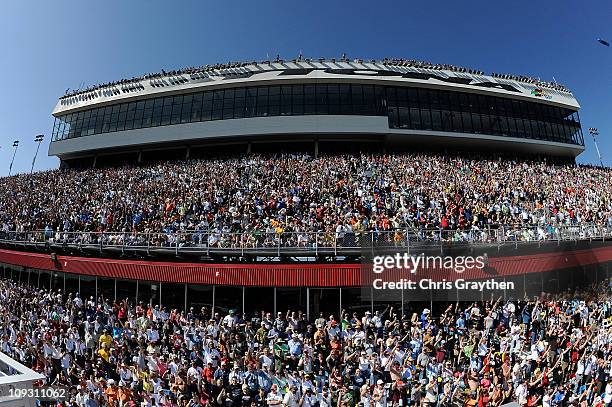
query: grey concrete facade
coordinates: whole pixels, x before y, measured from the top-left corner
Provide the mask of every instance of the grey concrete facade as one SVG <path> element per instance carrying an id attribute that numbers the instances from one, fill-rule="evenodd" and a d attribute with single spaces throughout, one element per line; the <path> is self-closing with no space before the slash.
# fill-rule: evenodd
<path id="1" fill-rule="evenodd" d="M 336 136 L 353 136 L 357 141 L 360 136 L 378 136 L 392 145 L 403 144 L 422 145 L 435 144 L 445 144 L 451 146 L 468 142 L 477 147 L 493 147 L 502 150 L 574 157 L 583 151 L 584 147 L 570 144 L 528 139 L 486 135 L 415 130 L 389 129 L 387 117 L 361 116 L 282 116 L 225 120 L 191 123 L 132 130 L 89 136 L 57 141 L 50 144 L 49 154 L 65 158 L 85 154 L 90 155 L 94 152 L 121 148 L 135 151 L 170 143 L 201 143 L 208 140 L 221 141 L 238 137 L 263 136 L 272 141 L 276 138 L 280 140 L 289 135 L 300 135 L 307 141 L 329 138 Z"/>

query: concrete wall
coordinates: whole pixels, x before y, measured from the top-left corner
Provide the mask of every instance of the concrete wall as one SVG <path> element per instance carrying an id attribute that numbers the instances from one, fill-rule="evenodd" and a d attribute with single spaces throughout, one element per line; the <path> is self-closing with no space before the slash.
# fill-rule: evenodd
<path id="1" fill-rule="evenodd" d="M 423 146 L 439 144 L 451 148 L 455 146 L 469 146 L 475 148 L 490 148 L 499 151 L 515 151 L 524 153 L 547 154 L 574 157 L 583 151 L 584 147 L 575 145 L 537 140 L 497 136 L 431 131 L 396 129 L 389 129 L 387 117 L 375 116 L 311 115 L 313 116 L 283 116 L 222 120 L 181 124 L 123 131 L 82 137 L 52 142 L 49 148 L 49 155 L 56 155 L 63 159 L 74 156 L 120 148 L 132 148 L 136 150 L 149 146 L 181 142 L 185 144 L 202 142 L 214 140 L 219 141 L 234 139 L 238 137 L 265 136 L 272 142 L 276 136 L 279 140 L 288 135 L 303 135 L 305 140 L 311 140 L 316 137 L 353 135 L 357 141 L 360 136 L 375 135 L 385 138 L 390 145 L 406 144 Z"/>

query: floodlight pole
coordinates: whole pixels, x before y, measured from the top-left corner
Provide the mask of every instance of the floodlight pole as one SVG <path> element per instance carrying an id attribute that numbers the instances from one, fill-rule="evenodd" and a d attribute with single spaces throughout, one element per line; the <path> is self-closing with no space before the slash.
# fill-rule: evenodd
<path id="1" fill-rule="evenodd" d="M 7 175 L 11 176 L 12 169 L 16 153 L 19 143 L 18 139 L 17 141 L 16 139 L 13 144 L 14 150 L 14 151 L 11 162 L 9 168 L 9 174 Z"/>
<path id="2" fill-rule="evenodd" d="M 600 135 L 597 128 L 588 128 L 589 132 L 593 139 L 597 154 L 602 168 L 604 167 L 602 159 L 602 156 L 598 147 L 596 136 Z"/>
<path id="3" fill-rule="evenodd" d="M 43 142 L 44 136 L 45 135 L 40 134 L 36 136 L 35 141 L 37 144 L 38 142 L 35 154 L 32 161 L 31 170 L 30 174 L 34 173 L 33 172 L 34 167 L 35 163 L 39 150 L 42 140 Z"/>

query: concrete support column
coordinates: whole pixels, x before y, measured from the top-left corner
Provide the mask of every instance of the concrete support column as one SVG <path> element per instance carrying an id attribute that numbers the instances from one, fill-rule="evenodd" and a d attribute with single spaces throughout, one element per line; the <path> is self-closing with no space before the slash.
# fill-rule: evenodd
<path id="1" fill-rule="evenodd" d="M 252 148 L 252 143 L 249 141 L 247 144 L 247 154 L 251 154 Z"/>
<path id="2" fill-rule="evenodd" d="M 309 320 L 310 320 L 310 289 L 311 288 L 307 287 L 306 292 L 306 319 Z"/>
<path id="3" fill-rule="evenodd" d="M 187 284 L 184 284 L 184 309 L 185 315 L 187 312 L 187 304 L 188 288 Z"/>
<path id="4" fill-rule="evenodd" d="M 138 154 L 137 162 L 139 165 L 142 161 L 142 151 L 139 151 Z"/>
<path id="5" fill-rule="evenodd" d="M 98 156 L 96 154 L 94 157 L 92 168 L 96 168 L 97 160 Z"/>
<path id="6" fill-rule="evenodd" d="M 315 139 L 314 144 L 314 157 L 317 158 L 318 158 L 319 152 L 319 140 L 317 139 Z"/>
<path id="7" fill-rule="evenodd" d="M 339 319 L 341 322 L 342 318 L 342 308 L 343 310 L 342 303 L 342 288 L 339 288 L 339 308 L 338 313 Z"/>

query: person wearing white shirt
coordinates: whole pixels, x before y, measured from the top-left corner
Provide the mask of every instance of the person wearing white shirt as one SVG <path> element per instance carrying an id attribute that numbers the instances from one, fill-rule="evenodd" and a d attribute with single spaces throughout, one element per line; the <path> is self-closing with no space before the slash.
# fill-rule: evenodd
<path id="1" fill-rule="evenodd" d="M 215 325 L 215 321 L 211 319 L 206 327 L 206 332 L 214 338 L 216 338 L 219 330 L 217 326 Z"/>
<path id="2" fill-rule="evenodd" d="M 263 367 L 263 365 L 266 365 L 271 366 L 273 361 L 272 358 L 269 357 L 269 348 L 264 348 L 264 353 L 259 356 L 259 360 Z"/>
<path id="3" fill-rule="evenodd" d="M 169 364 L 168 365 L 168 369 L 173 376 L 177 375 L 177 374 L 179 370 L 179 366 L 176 362 L 174 358 L 175 357 L 171 357 L 171 360 Z"/>
<path id="4" fill-rule="evenodd" d="M 238 365 L 234 365 L 234 366 L 233 370 L 229 373 L 228 377 L 230 381 L 234 378 L 236 378 L 236 383 L 242 385 L 244 381 L 244 374 L 240 369 Z"/>
<path id="5" fill-rule="evenodd" d="M 371 367 L 370 360 L 365 351 L 361 351 L 360 355 L 358 359 L 359 369 L 363 372 L 369 372 Z"/>
<path id="6" fill-rule="evenodd" d="M 330 407 L 332 406 L 332 402 L 331 395 L 327 387 L 323 387 L 322 391 L 318 396 L 319 407 Z"/>
<path id="7" fill-rule="evenodd" d="M 382 319 L 380 315 L 380 313 L 378 310 L 374 313 L 376 314 L 371 318 L 371 321 L 375 326 L 378 329 L 382 328 Z"/>
<path id="8" fill-rule="evenodd" d="M 74 335 L 69 331 L 70 332 L 64 342 L 65 342 L 66 350 L 69 352 L 73 352 L 75 348 L 75 344 Z"/>
<path id="9" fill-rule="evenodd" d="M 234 310 L 230 310 L 228 315 L 226 315 L 223 319 L 223 324 L 230 328 L 233 328 L 236 324 L 237 323 L 237 319 L 235 315 Z"/>
<path id="10" fill-rule="evenodd" d="M 191 366 L 188 370 L 186 375 L 194 381 L 197 381 L 198 377 L 200 377 L 200 371 L 195 362 L 193 362 Z"/>
<path id="11" fill-rule="evenodd" d="M 374 406 L 377 407 L 386 407 L 387 405 L 387 392 L 385 388 L 384 387 L 384 383 L 383 381 L 379 379 L 376 384 L 376 386 L 372 394 L 372 399 L 374 402 Z"/>
<path id="12" fill-rule="evenodd" d="M 298 407 L 299 405 L 299 400 L 297 392 L 297 387 L 294 383 L 290 387 L 290 391 L 286 393 L 286 394 L 283 400 L 283 406 L 286 407 Z"/>
<path id="13" fill-rule="evenodd" d="M 542 407 L 551 407 L 551 397 L 549 393 L 547 392 L 542 398 Z"/>
<path id="14" fill-rule="evenodd" d="M 81 298 L 77 295 L 73 301 L 75 305 L 77 308 L 81 308 L 83 304 L 83 302 Z"/>
<path id="15" fill-rule="evenodd" d="M 281 405 L 283 400 L 282 396 L 278 393 L 278 388 L 276 384 L 272 384 L 270 391 L 267 396 L 266 401 L 267 405 L 270 406 L 277 406 Z"/>
<path id="16" fill-rule="evenodd" d="M 83 406 L 85 405 L 85 401 L 86 395 L 83 389 L 79 384 L 77 387 L 77 393 L 74 399 L 77 405 L 79 406 Z"/>
<path id="17" fill-rule="evenodd" d="M 300 401 L 300 406 L 303 407 L 313 407 L 317 404 L 318 400 L 318 397 L 316 396 L 311 388 L 307 388 L 305 392 Z"/>
<path id="18" fill-rule="evenodd" d="M 148 367 L 151 372 L 157 372 L 158 370 L 158 364 L 155 356 L 153 355 L 147 357 L 147 362 L 146 362 Z"/>
<path id="19" fill-rule="evenodd" d="M 527 385 L 525 380 L 522 380 L 515 390 L 515 396 L 518 403 L 518 404 L 522 406 L 527 404 L 528 390 Z"/>
<path id="20" fill-rule="evenodd" d="M 580 358 L 577 363 L 576 372 L 576 376 L 577 382 L 581 383 L 585 370 L 585 364 L 583 359 L 581 358 Z"/>
<path id="21" fill-rule="evenodd" d="M 353 335 L 353 340 L 357 342 L 359 341 L 360 342 L 366 339 L 366 335 L 365 331 L 360 328 L 362 327 L 357 327 Z"/>
<path id="22" fill-rule="evenodd" d="M 610 405 L 611 402 L 612 404 L 612 383 L 608 382 L 606 385 L 605 390 L 604 397 L 603 395 L 603 400 L 606 406 Z"/>
<path id="23" fill-rule="evenodd" d="M 372 405 L 372 397 L 370 393 L 368 384 L 365 384 L 361 387 L 360 392 L 360 405 L 361 403 L 363 407 L 371 407 Z"/>
<path id="24" fill-rule="evenodd" d="M 2 340 L 0 343 L 0 348 L 4 354 L 9 354 L 11 353 L 11 346 L 8 340 L 4 339 L 2 339 Z"/>
<path id="25" fill-rule="evenodd" d="M 206 364 L 211 363 L 214 368 L 218 367 L 217 366 L 217 361 L 218 361 L 220 357 L 220 353 L 217 349 L 213 347 L 214 348 L 206 348 L 203 350 L 204 356 L 206 360 Z"/>

